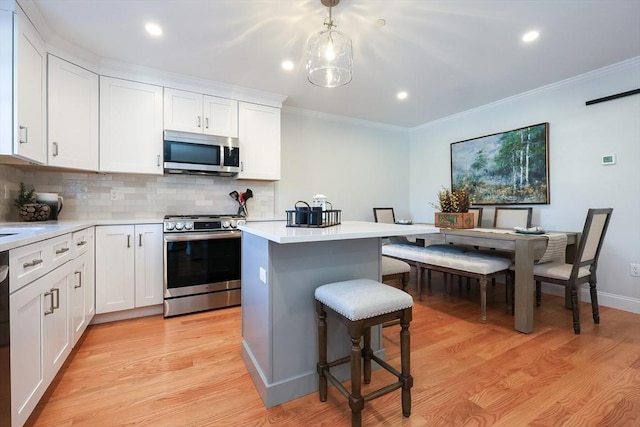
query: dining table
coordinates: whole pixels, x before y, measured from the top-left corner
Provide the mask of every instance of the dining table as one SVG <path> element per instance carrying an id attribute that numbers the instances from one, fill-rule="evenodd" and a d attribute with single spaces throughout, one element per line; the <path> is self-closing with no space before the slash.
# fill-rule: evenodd
<path id="1" fill-rule="evenodd" d="M 486 229 L 482 228 L 466 229 L 456 229 L 440 228 L 440 234 L 446 244 L 458 244 L 510 252 L 514 253 L 515 282 L 514 287 L 514 329 L 523 333 L 532 333 L 534 325 L 534 311 L 535 301 L 533 272 L 534 262 L 543 256 L 547 247 L 548 238 L 544 233 L 538 234 L 524 234 L 504 229 Z M 567 232 L 567 246 L 576 245 L 578 233 L 572 232 Z"/>

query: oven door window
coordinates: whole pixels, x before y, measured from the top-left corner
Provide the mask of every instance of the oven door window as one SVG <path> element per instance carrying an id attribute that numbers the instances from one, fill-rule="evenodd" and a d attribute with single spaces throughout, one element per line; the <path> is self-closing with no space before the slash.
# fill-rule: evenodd
<path id="1" fill-rule="evenodd" d="M 240 279 L 241 270 L 240 265 L 241 253 L 240 249 L 241 239 L 235 238 L 220 239 L 167 242 L 166 257 L 167 279 L 167 288 L 179 288 L 197 285 L 212 284 Z"/>

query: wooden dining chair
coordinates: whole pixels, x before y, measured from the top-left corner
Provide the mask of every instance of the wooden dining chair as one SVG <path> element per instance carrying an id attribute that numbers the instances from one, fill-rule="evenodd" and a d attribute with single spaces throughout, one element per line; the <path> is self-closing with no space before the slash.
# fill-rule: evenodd
<path id="1" fill-rule="evenodd" d="M 531 227 L 532 215 L 532 208 L 530 207 L 525 208 L 511 207 L 495 207 L 493 226 L 495 228 L 506 228 L 522 227 L 527 228 Z"/>
<path id="2" fill-rule="evenodd" d="M 394 208 L 373 208 L 374 221 L 382 223 L 395 223 L 395 219 Z"/>
<path id="3" fill-rule="evenodd" d="M 596 272 L 600 253 L 613 210 L 611 207 L 601 209 L 589 209 L 573 264 L 561 262 L 553 262 L 534 265 L 534 278 L 536 285 L 536 296 L 538 300 L 541 292 L 541 283 L 543 282 L 561 285 L 569 288 L 571 304 L 573 315 L 573 325 L 575 334 L 580 334 L 580 326 L 578 296 L 578 291 L 581 285 L 589 282 L 593 320 L 596 325 L 600 323 L 596 286 L 597 282 Z"/>

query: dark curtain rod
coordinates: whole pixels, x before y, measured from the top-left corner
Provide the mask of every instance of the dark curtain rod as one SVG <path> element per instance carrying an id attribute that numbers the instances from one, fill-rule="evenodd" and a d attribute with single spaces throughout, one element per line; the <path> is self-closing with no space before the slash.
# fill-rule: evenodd
<path id="1" fill-rule="evenodd" d="M 605 97 L 592 100 L 586 102 L 585 105 L 590 105 L 603 102 L 612 100 L 628 96 L 636 94 L 640 94 L 640 89 L 634 89 L 636 90 L 632 90 Z"/>

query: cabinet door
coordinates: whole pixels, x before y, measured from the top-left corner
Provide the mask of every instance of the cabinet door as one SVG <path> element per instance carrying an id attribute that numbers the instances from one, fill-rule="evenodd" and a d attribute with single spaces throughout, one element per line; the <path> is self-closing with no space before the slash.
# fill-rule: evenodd
<path id="1" fill-rule="evenodd" d="M 213 135 L 215 135 L 238 138 L 238 101 L 234 100 L 204 95 L 203 99 L 203 106 L 204 124 L 203 133 Z"/>
<path id="2" fill-rule="evenodd" d="M 47 387 L 44 374 L 43 327 L 43 300 L 45 299 L 42 286 L 38 286 L 39 280 L 10 295 L 10 325 L 11 343 L 10 347 L 11 373 L 11 395 L 12 421 L 14 425 L 23 425 L 43 394 Z M 45 303 L 49 303 L 48 297 Z"/>
<path id="3" fill-rule="evenodd" d="M 94 171 L 98 171 L 98 75 L 92 72 L 52 55 L 48 55 L 48 129 L 49 165 Z"/>
<path id="4" fill-rule="evenodd" d="M 161 87 L 136 82 L 105 77 L 100 76 L 100 170 L 106 172 L 118 172 L 163 175 L 162 157 L 163 131 L 163 96 Z"/>
<path id="5" fill-rule="evenodd" d="M 96 271 L 96 313 L 99 314 L 135 308 L 134 241 L 134 226 L 128 225 L 124 226 L 96 226 L 96 261 L 95 265 Z"/>
<path id="6" fill-rule="evenodd" d="M 163 302 L 163 237 L 161 224 L 135 225 L 136 238 L 135 261 L 135 306 L 139 307 L 160 304 Z"/>
<path id="7" fill-rule="evenodd" d="M 16 35 L 17 61 L 15 69 L 15 77 L 17 81 L 17 114 L 16 118 L 17 126 L 14 142 L 14 153 L 19 156 L 31 161 L 43 164 L 47 162 L 45 132 L 45 55 L 44 42 L 40 36 L 19 7 L 17 7 L 16 14 L 17 18 Z"/>
<path id="8" fill-rule="evenodd" d="M 85 309 L 86 297 L 87 292 L 88 254 L 85 252 L 77 258 L 71 263 L 72 267 L 69 283 L 70 327 L 71 328 L 72 344 L 75 345 L 87 326 L 87 313 Z"/>
<path id="9" fill-rule="evenodd" d="M 85 311 L 87 326 L 91 321 L 95 314 L 95 227 L 91 227 L 86 230 L 87 248 L 86 252 L 87 256 L 84 281 L 85 287 Z"/>
<path id="10" fill-rule="evenodd" d="M 201 94 L 173 89 L 164 88 L 164 128 L 168 130 L 172 130 L 199 133 L 203 132 L 204 121 L 203 112 L 203 97 Z"/>
<path id="11" fill-rule="evenodd" d="M 44 294 L 43 307 L 44 318 L 43 323 L 44 359 L 45 373 L 45 381 L 49 384 L 53 379 L 70 353 L 72 345 L 69 321 L 71 317 L 68 299 L 68 291 L 72 275 L 71 270 L 71 264 L 66 264 L 40 279 L 46 282 L 46 289 Z"/>
<path id="12" fill-rule="evenodd" d="M 280 109 L 272 107 L 239 102 L 239 130 L 240 148 L 241 170 L 237 177 L 239 179 L 280 180 L 280 150 L 281 142 L 280 138 L 281 132 Z"/>

